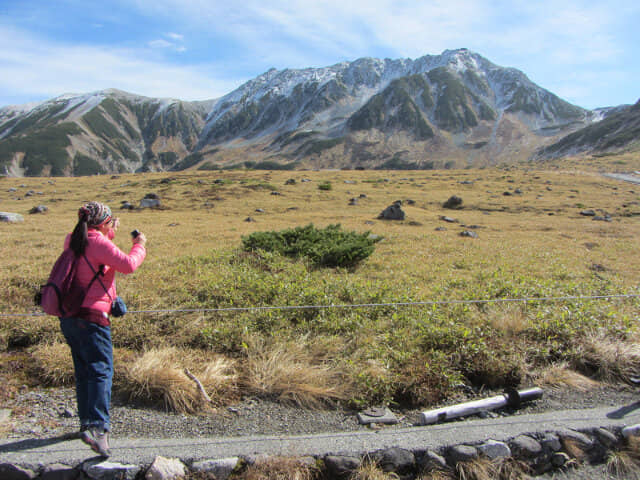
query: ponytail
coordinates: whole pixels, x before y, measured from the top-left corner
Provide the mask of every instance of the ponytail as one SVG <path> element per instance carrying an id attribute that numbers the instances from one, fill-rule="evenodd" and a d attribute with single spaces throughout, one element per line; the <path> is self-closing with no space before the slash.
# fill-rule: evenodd
<path id="1" fill-rule="evenodd" d="M 79 208 L 78 215 L 79 219 L 71 235 L 70 244 L 71 250 L 78 256 L 84 254 L 88 243 L 88 230 L 87 223 L 89 218 L 90 212 L 86 207 Z"/>

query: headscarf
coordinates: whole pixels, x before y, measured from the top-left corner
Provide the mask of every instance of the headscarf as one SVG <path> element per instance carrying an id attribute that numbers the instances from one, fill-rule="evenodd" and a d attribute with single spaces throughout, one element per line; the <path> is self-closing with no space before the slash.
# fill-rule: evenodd
<path id="1" fill-rule="evenodd" d="M 79 219 L 82 221 L 86 221 L 88 226 L 93 227 L 98 227 L 110 221 L 112 217 L 111 209 L 106 205 L 99 202 L 92 201 L 80 208 L 78 212 Z"/>

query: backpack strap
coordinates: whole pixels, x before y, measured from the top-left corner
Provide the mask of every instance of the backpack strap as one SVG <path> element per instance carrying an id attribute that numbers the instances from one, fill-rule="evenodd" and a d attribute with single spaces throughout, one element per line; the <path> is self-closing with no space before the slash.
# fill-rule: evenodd
<path id="1" fill-rule="evenodd" d="M 96 272 L 96 270 L 89 261 L 85 253 L 84 255 L 85 260 L 94 274 L 94 276 L 90 282 L 87 288 L 87 292 L 88 292 L 93 282 L 97 279 L 105 291 L 111 301 L 113 302 L 113 299 L 110 294 L 108 290 L 102 281 L 100 276 L 104 276 L 104 265 L 100 265 L 99 269 Z"/>

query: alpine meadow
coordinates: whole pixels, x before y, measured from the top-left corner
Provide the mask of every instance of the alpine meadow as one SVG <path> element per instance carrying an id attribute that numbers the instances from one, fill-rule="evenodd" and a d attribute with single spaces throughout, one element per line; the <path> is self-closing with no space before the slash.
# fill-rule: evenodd
<path id="1" fill-rule="evenodd" d="M 61 177 L 0 177 L 0 210 L 22 214 L 24 222 L 1 222 L 0 321 L 0 403 L 13 396 L 24 385 L 71 385 L 74 368 L 56 318 L 42 315 L 32 300 L 62 248 L 64 238 L 75 226 L 77 209 L 86 201 L 97 200 L 109 204 L 122 223 L 115 240 L 124 251 L 130 248 L 129 232 L 136 228 L 148 235 L 148 259 L 134 275 L 118 277 L 118 290 L 131 312 L 112 322 L 116 366 L 114 393 L 134 402 L 181 412 L 199 412 L 207 407 L 194 376 L 217 407 L 249 395 L 308 408 L 354 408 L 385 404 L 401 409 L 436 406 L 478 391 L 535 385 L 582 389 L 595 382 L 624 383 L 640 368 L 638 321 L 640 264 L 640 185 L 606 177 L 601 173 L 640 170 L 640 155 L 630 153 L 613 156 L 589 156 L 454 170 L 366 170 L 264 171 L 246 169 Z M 294 255 L 248 240 L 256 233 L 280 238 L 294 230 L 311 235 L 333 234 L 353 242 L 342 251 L 350 260 L 329 264 L 304 253 Z M 379 215 L 396 201 L 405 219 L 384 220 Z M 149 194 L 161 202 L 154 208 L 138 207 Z M 442 206 L 454 194 L 463 201 L 455 209 Z M 28 213 L 41 204 L 44 212 Z"/>

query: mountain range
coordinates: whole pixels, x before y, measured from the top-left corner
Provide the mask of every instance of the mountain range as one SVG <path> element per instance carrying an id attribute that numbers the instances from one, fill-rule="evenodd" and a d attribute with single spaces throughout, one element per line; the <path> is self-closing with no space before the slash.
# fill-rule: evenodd
<path id="1" fill-rule="evenodd" d="M 571 104 L 533 83 L 519 70 L 498 66 L 478 54 L 463 48 L 415 59 L 384 60 L 364 58 L 323 68 L 269 70 L 221 98 L 198 102 L 149 98 L 112 89 L 81 95 L 64 95 L 39 104 L 0 108 L 0 172 L 13 176 L 66 175 L 240 167 L 280 169 L 325 168 L 364 168 L 419 169 L 479 166 L 596 151 L 616 151 L 638 147 L 640 104 L 589 110 Z"/>

